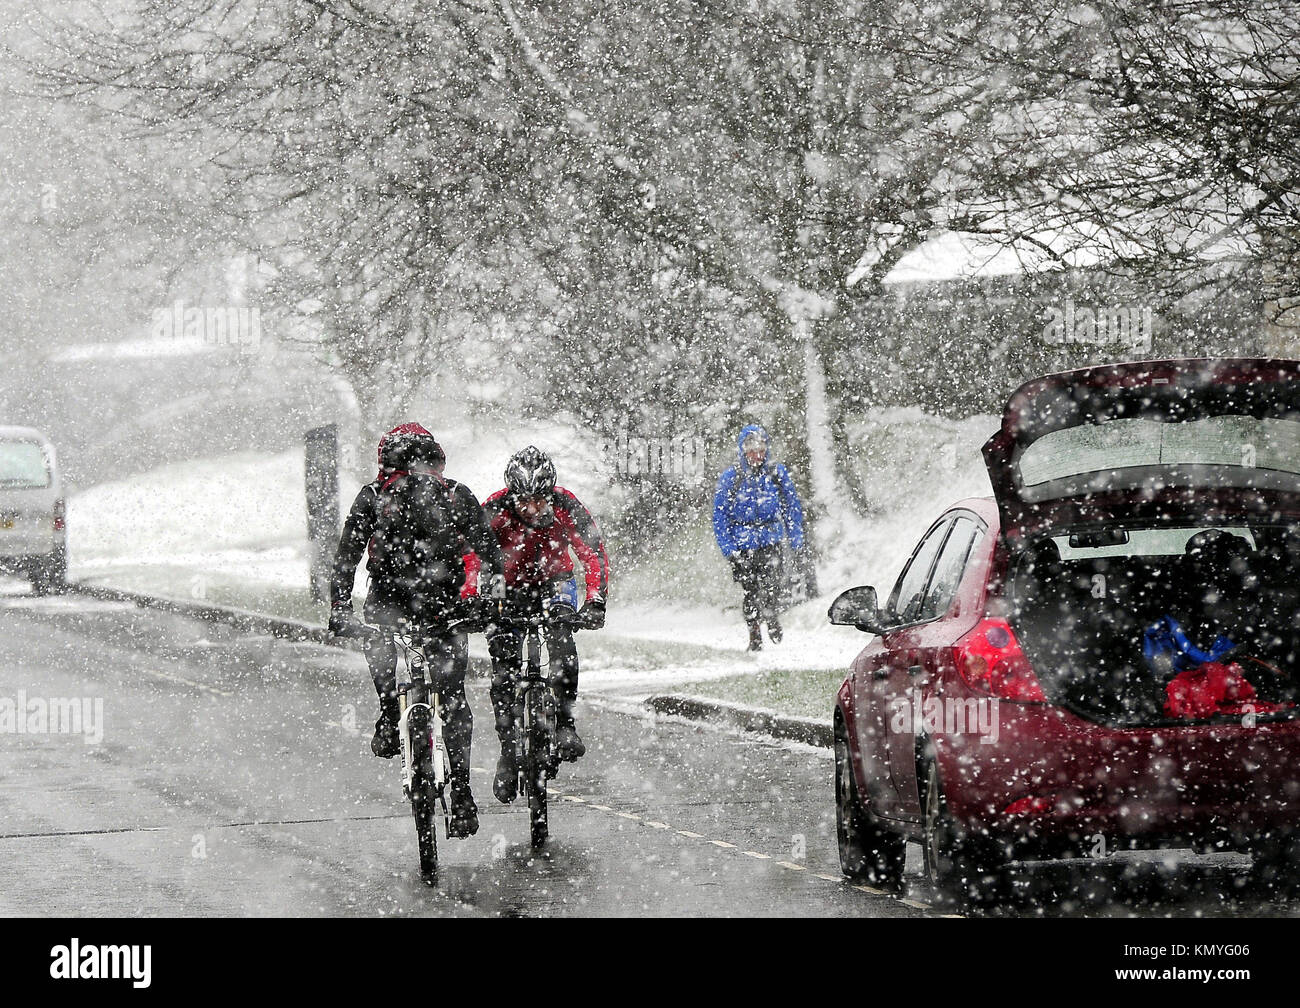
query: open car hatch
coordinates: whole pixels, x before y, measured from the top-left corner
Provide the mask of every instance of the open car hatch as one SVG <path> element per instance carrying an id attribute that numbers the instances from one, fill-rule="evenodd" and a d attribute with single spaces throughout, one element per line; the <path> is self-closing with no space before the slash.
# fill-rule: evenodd
<path id="1" fill-rule="evenodd" d="M 1048 527 L 1140 519 L 1252 515 L 1271 522 L 1300 519 L 1300 361 L 1257 359 L 1186 359 L 1109 365 L 1053 374 L 1025 383 L 1010 397 L 1000 430 L 982 447 L 1006 535 L 1017 538 Z"/>

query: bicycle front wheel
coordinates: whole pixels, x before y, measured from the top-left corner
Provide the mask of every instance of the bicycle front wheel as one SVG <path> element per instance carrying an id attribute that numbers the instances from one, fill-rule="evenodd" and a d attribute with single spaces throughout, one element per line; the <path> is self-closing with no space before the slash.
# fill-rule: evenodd
<path id="1" fill-rule="evenodd" d="M 414 776 L 412 782 L 412 807 L 416 825 L 421 875 L 424 880 L 431 882 L 436 879 L 437 869 L 437 846 L 436 827 L 438 814 L 437 807 L 437 796 L 433 779 L 421 773 Z"/>
<path id="2" fill-rule="evenodd" d="M 428 707 L 412 710 L 409 727 L 412 748 L 411 759 L 412 768 L 410 797 L 416 826 L 421 876 L 427 882 L 435 881 L 437 871 L 437 840 L 438 796 L 432 761 Z"/>
<path id="3" fill-rule="evenodd" d="M 534 689 L 529 692 L 527 700 L 528 712 L 524 737 L 525 749 L 522 770 L 529 803 L 530 817 L 530 837 L 533 848 L 542 845 L 548 837 L 548 780 L 547 765 L 550 743 L 548 724 L 542 706 L 538 701 L 539 690 Z"/>
<path id="4" fill-rule="evenodd" d="M 529 731 L 528 754 L 524 767 L 528 789 L 530 820 L 530 839 L 533 847 L 541 846 L 548 837 L 548 794 L 546 765 L 547 739 L 543 725 L 534 725 Z"/>

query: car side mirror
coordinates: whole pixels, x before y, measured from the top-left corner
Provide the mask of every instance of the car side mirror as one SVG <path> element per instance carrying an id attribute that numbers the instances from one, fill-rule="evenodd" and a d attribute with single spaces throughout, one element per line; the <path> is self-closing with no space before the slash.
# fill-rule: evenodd
<path id="1" fill-rule="evenodd" d="M 876 592 L 872 586 L 863 586 L 848 589 L 840 594 L 832 603 L 828 611 L 829 622 L 834 625 L 853 626 L 859 630 L 881 635 L 885 628 L 878 607 Z"/>

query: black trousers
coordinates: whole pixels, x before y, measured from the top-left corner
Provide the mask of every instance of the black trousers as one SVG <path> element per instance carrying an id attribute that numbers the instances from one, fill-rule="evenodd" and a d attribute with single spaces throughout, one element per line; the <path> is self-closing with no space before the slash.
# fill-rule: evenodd
<path id="1" fill-rule="evenodd" d="M 426 672 L 430 687 L 440 695 L 451 782 L 455 788 L 468 788 L 473 719 L 465 691 L 465 679 L 468 669 L 468 637 L 463 632 L 433 638 L 426 646 L 427 667 Z M 397 646 L 389 634 L 367 641 L 365 655 L 382 708 L 392 716 L 396 716 L 398 699 L 396 686 Z M 410 623 L 406 615 L 410 610 L 400 599 L 367 598 L 364 613 L 364 621 L 386 628 L 395 628 Z"/>
<path id="2" fill-rule="evenodd" d="M 507 630 L 500 630 L 487 636 L 493 667 L 491 693 L 497 734 L 503 743 L 513 738 L 514 724 L 514 695 L 510 679 L 520 667 L 523 634 Z M 553 630 L 550 640 L 549 653 L 553 686 L 559 701 L 559 725 L 573 727 L 572 707 L 577 695 L 579 666 L 576 646 L 572 632 L 566 628 Z"/>
<path id="3" fill-rule="evenodd" d="M 746 623 L 771 620 L 777 618 L 779 597 L 784 576 L 781 545 L 777 544 L 750 550 L 738 551 L 733 557 L 734 575 L 743 592 L 742 613 Z"/>

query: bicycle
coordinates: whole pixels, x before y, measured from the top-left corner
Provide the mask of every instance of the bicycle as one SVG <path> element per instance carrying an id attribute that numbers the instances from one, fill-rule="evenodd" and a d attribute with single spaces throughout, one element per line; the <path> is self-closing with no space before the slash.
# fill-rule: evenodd
<path id="1" fill-rule="evenodd" d="M 341 635 L 373 639 L 377 636 L 390 636 L 398 646 L 396 677 L 400 716 L 398 728 L 403 794 L 411 804 L 416 826 L 421 875 L 426 882 L 433 883 L 437 872 L 436 812 L 441 808 L 448 837 L 450 815 L 445 794 L 450 772 L 449 757 L 443 733 L 443 712 L 440 694 L 426 673 L 430 662 L 426 649 L 431 643 L 455 632 L 475 632 L 478 623 L 470 614 L 449 618 L 436 634 L 418 627 L 381 627 L 363 623 L 354 623 L 355 631 Z"/>
<path id="2" fill-rule="evenodd" d="M 503 629 L 524 632 L 519 649 L 519 665 L 512 678 L 516 765 L 519 773 L 519 791 L 527 797 L 529 804 L 531 846 L 536 848 L 544 844 L 549 835 L 547 783 L 558 774 L 560 761 L 556 740 L 559 700 L 554 691 L 550 669 L 549 637 L 552 627 L 563 625 L 576 630 L 582 628 L 578 615 L 567 605 L 552 610 L 550 599 L 544 596 L 521 607 L 517 601 L 500 603 L 488 621 Z M 546 661 L 541 660 L 543 648 L 546 652 Z"/>

